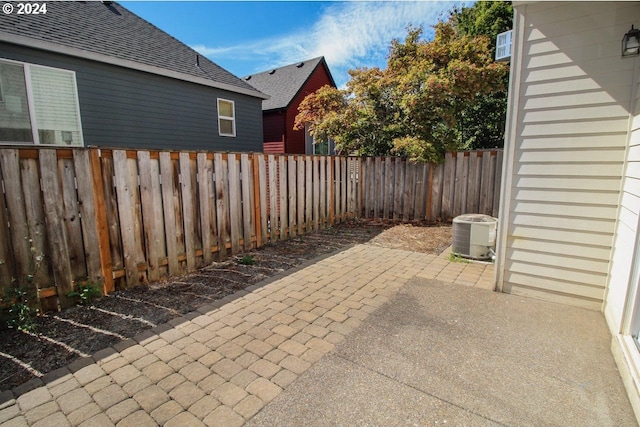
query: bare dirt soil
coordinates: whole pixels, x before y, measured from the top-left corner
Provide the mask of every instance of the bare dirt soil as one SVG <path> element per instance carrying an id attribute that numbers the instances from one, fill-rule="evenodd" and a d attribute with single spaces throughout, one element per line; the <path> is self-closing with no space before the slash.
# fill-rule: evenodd
<path id="1" fill-rule="evenodd" d="M 190 312 L 267 278 L 295 267 L 308 260 L 360 243 L 364 243 L 397 249 L 438 254 L 451 244 L 451 226 L 392 225 L 367 221 L 353 221 L 310 234 L 269 245 L 246 254 L 253 264 L 242 262 L 242 255 L 214 263 L 196 272 L 164 281 L 120 291 L 99 299 L 88 306 L 80 306 L 58 313 L 50 313 L 36 318 L 35 333 L 26 333 L 11 329 L 0 330 L 0 392 L 7 390 L 108 347 L 148 329 Z"/>

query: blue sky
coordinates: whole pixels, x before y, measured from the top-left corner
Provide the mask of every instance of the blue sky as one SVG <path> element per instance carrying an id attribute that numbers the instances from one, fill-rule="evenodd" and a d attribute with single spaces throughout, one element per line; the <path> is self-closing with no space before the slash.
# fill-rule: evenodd
<path id="1" fill-rule="evenodd" d="M 121 3 L 130 10 L 191 47 L 229 71 L 240 77 L 319 56 L 325 57 L 338 87 L 342 87 L 349 78 L 347 70 L 359 67 L 385 67 L 389 44 L 392 39 L 405 37 L 407 25 L 423 25 L 427 37 L 431 36 L 430 26 L 446 16 L 452 7 L 463 2 L 443 1 L 329 1 L 194 1 L 190 2 L 174 1 L 126 1 Z"/>

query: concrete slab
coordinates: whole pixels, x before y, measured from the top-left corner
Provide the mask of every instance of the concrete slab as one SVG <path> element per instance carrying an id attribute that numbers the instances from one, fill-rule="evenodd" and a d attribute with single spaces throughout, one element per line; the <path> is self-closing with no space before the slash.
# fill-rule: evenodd
<path id="1" fill-rule="evenodd" d="M 490 420 L 416 389 L 410 385 L 398 381 L 334 354 L 326 356 L 254 418 L 244 426 L 317 426 L 317 427 L 346 425 L 363 426 L 419 426 L 434 425 L 499 426 Z"/>
<path id="2" fill-rule="evenodd" d="M 636 421 L 609 349 L 610 337 L 601 313 L 415 277 L 388 302 L 373 313 L 332 352 L 304 374 L 251 420 L 248 425 L 487 425 L 637 426 Z"/>

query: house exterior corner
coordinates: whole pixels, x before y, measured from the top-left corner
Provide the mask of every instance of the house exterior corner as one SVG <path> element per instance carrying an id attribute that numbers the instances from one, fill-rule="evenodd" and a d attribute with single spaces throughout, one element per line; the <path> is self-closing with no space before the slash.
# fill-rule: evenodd
<path id="1" fill-rule="evenodd" d="M 500 227 L 497 246 L 496 289 L 504 292 L 602 311 L 613 337 L 612 348 L 636 415 L 640 415 L 640 356 L 638 341 L 640 330 L 640 246 L 639 242 L 640 194 L 640 55 L 622 57 L 621 40 L 633 25 L 640 26 L 640 2 L 514 2 L 514 29 L 501 200 Z"/>

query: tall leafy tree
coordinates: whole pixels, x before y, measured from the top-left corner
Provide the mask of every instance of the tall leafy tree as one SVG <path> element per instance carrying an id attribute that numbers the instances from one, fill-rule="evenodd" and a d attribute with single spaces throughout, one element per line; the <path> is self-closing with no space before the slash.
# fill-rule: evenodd
<path id="1" fill-rule="evenodd" d="M 504 143 L 504 131 L 506 116 L 507 100 L 508 74 L 505 72 L 503 84 L 504 90 L 478 96 L 475 102 L 462 112 L 458 120 L 457 135 L 463 148 L 485 148 L 502 147 Z M 458 33 L 474 36 L 483 35 L 489 37 L 492 42 L 490 55 L 495 56 L 495 42 L 497 35 L 512 28 L 513 10 L 511 2 L 505 1 L 478 1 L 472 7 L 454 8 L 450 14 L 450 20 L 454 25 Z"/>
<path id="2" fill-rule="evenodd" d="M 459 121 L 465 118 L 464 112 L 470 110 L 479 97 L 504 90 L 507 65 L 493 61 L 491 39 L 484 35 L 472 35 L 458 31 L 452 15 L 448 21 L 437 23 L 433 40 L 424 40 L 422 28 L 409 27 L 404 41 L 392 40 L 386 69 L 364 68 L 349 71 L 351 78 L 344 91 L 326 87 L 306 98 L 300 106 L 296 124 L 298 128 L 308 125 L 311 133 L 318 138 L 334 138 L 338 151 L 368 155 L 404 155 L 416 160 L 441 161 L 446 150 L 457 149 L 466 145 L 460 138 Z"/>

